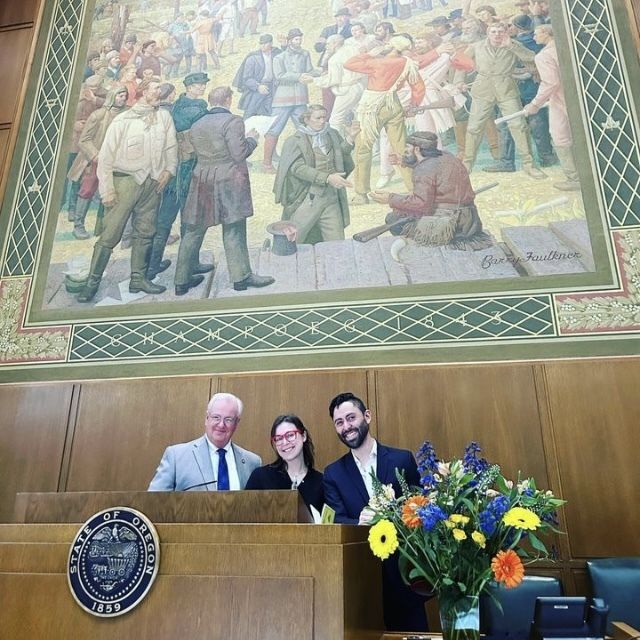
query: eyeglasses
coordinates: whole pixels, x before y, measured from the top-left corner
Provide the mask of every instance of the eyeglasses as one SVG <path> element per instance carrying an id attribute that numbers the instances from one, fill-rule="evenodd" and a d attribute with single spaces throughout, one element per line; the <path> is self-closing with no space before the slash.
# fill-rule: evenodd
<path id="1" fill-rule="evenodd" d="M 271 439 L 275 445 L 279 445 L 286 441 L 287 443 L 291 443 L 296 439 L 297 435 L 303 433 L 298 430 L 292 430 L 282 434 L 274 436 Z"/>
<path id="2" fill-rule="evenodd" d="M 237 417 L 224 417 L 217 415 L 211 415 L 207 413 L 206 418 L 215 424 L 223 423 L 225 427 L 230 427 L 237 423 Z"/>

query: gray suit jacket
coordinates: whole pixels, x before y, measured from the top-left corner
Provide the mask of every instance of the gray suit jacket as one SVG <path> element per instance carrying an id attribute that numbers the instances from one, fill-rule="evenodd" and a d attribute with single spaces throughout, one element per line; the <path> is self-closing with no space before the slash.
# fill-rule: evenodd
<path id="1" fill-rule="evenodd" d="M 149 486 L 147 491 L 183 491 L 192 487 L 194 491 L 216 491 L 216 485 L 206 435 L 195 440 L 170 446 L 166 448 L 155 474 Z M 232 443 L 232 447 L 240 482 L 240 488 L 244 488 L 252 471 L 262 465 L 262 461 L 259 456 Z M 202 483 L 211 483 L 204 486 L 194 487 Z"/>

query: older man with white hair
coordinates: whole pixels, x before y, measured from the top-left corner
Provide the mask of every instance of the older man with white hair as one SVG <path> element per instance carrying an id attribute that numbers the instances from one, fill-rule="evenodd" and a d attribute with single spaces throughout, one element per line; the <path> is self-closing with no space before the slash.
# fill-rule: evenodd
<path id="1" fill-rule="evenodd" d="M 259 456 L 232 443 L 231 440 L 240 422 L 243 409 L 243 401 L 229 393 L 218 393 L 213 395 L 208 404 L 205 420 L 205 434 L 192 441 L 167 447 L 148 489 L 150 491 L 207 491 L 240 490 L 244 488 L 252 471 L 263 464 Z"/>

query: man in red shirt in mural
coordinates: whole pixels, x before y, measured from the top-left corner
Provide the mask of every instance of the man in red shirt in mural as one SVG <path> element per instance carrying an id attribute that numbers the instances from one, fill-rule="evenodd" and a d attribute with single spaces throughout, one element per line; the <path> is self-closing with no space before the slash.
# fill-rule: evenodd
<path id="1" fill-rule="evenodd" d="M 404 153 L 406 134 L 404 109 L 398 96 L 398 90 L 407 84 L 411 93 L 410 103 L 418 107 L 424 98 L 425 86 L 418 70 L 434 62 L 441 55 L 454 53 L 453 45 L 445 43 L 421 55 L 412 55 L 413 39 L 407 34 L 394 35 L 382 48 L 357 55 L 346 61 L 344 67 L 349 70 L 367 75 L 368 82 L 357 111 L 361 131 L 356 141 L 354 182 L 357 195 L 352 199 L 353 204 L 368 204 L 368 194 L 371 189 L 370 182 L 373 147 L 383 128 L 395 153 L 400 154 Z M 459 54 L 452 57 L 452 64 L 457 68 L 471 69 L 470 61 Z M 402 177 L 408 189 L 412 188 L 411 171 L 406 168 L 401 168 Z"/>

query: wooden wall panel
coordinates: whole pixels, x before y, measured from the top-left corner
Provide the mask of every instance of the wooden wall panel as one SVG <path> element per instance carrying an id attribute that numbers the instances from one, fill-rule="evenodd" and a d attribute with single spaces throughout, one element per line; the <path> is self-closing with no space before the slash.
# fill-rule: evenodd
<path id="1" fill-rule="evenodd" d="M 241 425 L 238 427 L 236 442 L 261 455 L 265 463 L 275 458 L 269 442 L 270 428 L 276 416 L 287 413 L 297 414 L 311 433 L 316 451 L 316 465 L 319 470 L 345 453 L 346 449 L 338 439 L 328 414 L 328 406 L 333 396 L 345 391 L 350 391 L 367 401 L 367 383 L 365 371 L 331 371 L 230 377 L 222 379 L 219 390 L 234 393 L 246 404 Z"/>
<path id="2" fill-rule="evenodd" d="M 519 470 L 525 475 L 534 475 L 541 485 L 548 483 L 537 400 L 532 365 L 480 365 L 456 367 L 449 366 L 414 369 L 384 369 L 376 372 L 376 405 L 374 418 L 379 424 L 380 440 L 385 443 L 415 451 L 426 438 L 433 442 L 440 457 L 460 456 L 466 444 L 473 440 L 481 444 L 484 456 L 501 465 L 506 476 L 516 477 Z"/>
<path id="3" fill-rule="evenodd" d="M 40 4 L 40 0 L 0 0 L 0 27 L 18 24 L 30 23 L 36 20 L 38 9 Z"/>
<path id="4" fill-rule="evenodd" d="M 0 485 L 0 521 L 11 521 L 16 491 L 57 491 L 73 384 L 48 384 L 40 385 L 0 386 L 0 466 L 2 481 Z"/>
<path id="5" fill-rule="evenodd" d="M 640 367 L 637 360 L 549 363 L 545 366 L 552 423 L 560 470 L 563 497 L 568 500 L 565 511 L 572 556 L 578 558 L 621 555 L 640 555 L 640 539 L 637 530 L 640 514 L 638 503 L 638 488 L 640 484 L 640 466 L 638 462 L 638 418 L 640 414 Z"/>
<path id="6" fill-rule="evenodd" d="M 209 394 L 210 382 L 208 378 L 153 379 L 83 383 L 72 447 L 66 491 L 113 490 L 146 490 L 166 446 L 198 437 L 204 432 L 204 421 Z"/>
<path id="7" fill-rule="evenodd" d="M 20 98 L 23 82 L 25 77 L 26 67 L 33 35 L 33 29 L 26 28 L 0 32 L 0 58 L 3 62 L 0 66 L 0 86 L 2 90 L 0 94 L 0 124 L 14 122 L 16 106 Z"/>

